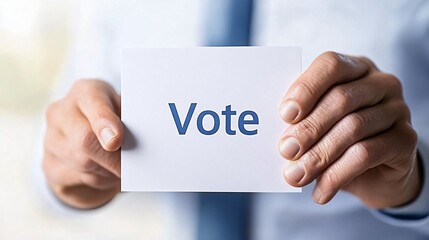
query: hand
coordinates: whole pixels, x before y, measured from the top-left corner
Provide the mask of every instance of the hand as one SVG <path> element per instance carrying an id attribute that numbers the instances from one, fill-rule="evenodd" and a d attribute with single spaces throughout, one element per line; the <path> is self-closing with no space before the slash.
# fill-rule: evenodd
<path id="1" fill-rule="evenodd" d="M 289 124 L 279 143 L 279 148 L 283 157 L 291 161 L 284 173 L 285 180 L 291 185 L 301 187 L 318 180 L 313 192 L 313 198 L 317 203 L 324 204 L 330 201 L 340 189 L 347 191 L 355 195 L 370 208 L 383 208 L 403 205 L 413 200 L 419 194 L 422 182 L 416 155 L 417 136 L 411 125 L 410 112 L 403 98 L 401 83 L 396 77 L 379 71 L 369 59 L 362 57 L 353 57 L 331 52 L 327 52 L 320 55 L 289 89 L 280 106 L 280 115 Z"/>
<path id="2" fill-rule="evenodd" d="M 119 149 L 122 143 L 123 129 L 120 117 L 120 97 L 111 86 L 102 81 L 92 80 L 81 80 L 74 85 L 66 97 L 49 105 L 46 112 L 47 130 L 45 135 L 43 168 L 50 186 L 57 197 L 67 204 L 77 208 L 92 208 L 100 206 L 111 200 L 120 190 L 120 153 Z"/>

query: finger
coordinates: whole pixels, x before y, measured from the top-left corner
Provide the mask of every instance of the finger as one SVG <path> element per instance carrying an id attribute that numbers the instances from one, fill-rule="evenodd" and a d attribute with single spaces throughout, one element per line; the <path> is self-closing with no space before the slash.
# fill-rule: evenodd
<path id="1" fill-rule="evenodd" d="M 86 149 L 89 151 L 90 147 L 83 149 L 83 150 L 78 147 L 73 148 L 73 146 L 81 146 L 78 144 L 71 144 L 64 134 L 64 132 L 72 136 L 68 137 L 73 139 L 73 135 L 77 132 L 73 129 L 78 121 L 87 121 L 82 117 L 74 116 L 81 113 L 74 113 L 73 114 L 74 110 L 68 110 L 71 121 L 63 120 L 63 126 L 65 126 L 65 129 L 72 129 L 62 131 L 52 125 L 47 129 L 44 142 L 45 150 L 53 155 L 57 159 L 63 162 L 71 168 L 80 172 L 91 173 L 106 177 L 111 177 L 112 173 L 102 167 L 94 161 L 90 155 L 83 152 Z M 101 147 L 98 143 L 97 146 L 97 151 L 100 151 Z"/>
<path id="2" fill-rule="evenodd" d="M 404 124 L 401 126 L 395 126 L 392 129 L 374 137 L 359 142 L 350 147 L 341 157 L 327 169 L 323 173 L 318 179 L 318 181 L 313 192 L 313 199 L 320 204 L 324 204 L 330 201 L 342 187 L 346 185 L 363 174 L 368 170 L 385 163 L 389 161 L 400 159 L 404 152 L 407 152 L 413 141 L 416 142 L 416 136 L 411 134 L 405 135 L 404 137 L 404 128 L 408 128 L 407 133 L 410 126 Z M 410 144 L 404 144 L 404 140 L 410 140 Z M 367 182 L 365 187 L 371 186 L 372 182 Z M 383 152 L 379 150 L 383 148 Z M 371 177 L 371 181 L 375 180 Z M 381 173 L 377 172 L 378 176 Z"/>
<path id="3" fill-rule="evenodd" d="M 365 109 L 349 114 L 338 123 L 316 144 L 297 161 L 285 170 L 285 178 L 287 182 L 295 186 L 304 186 L 316 179 L 321 173 L 338 159 L 349 147 L 363 139 L 370 137 L 385 131 L 393 126 L 394 123 L 400 120 L 401 110 L 406 108 L 405 104 L 399 101 L 395 101 L 377 105 L 373 107 Z"/>
<path id="4" fill-rule="evenodd" d="M 382 100 L 390 91 L 390 87 L 386 85 L 380 75 L 376 73 L 359 80 L 350 82 L 336 86 L 330 89 L 322 98 L 311 113 L 304 119 L 296 124 L 290 125 L 285 132 L 279 145 L 281 154 L 287 159 L 292 160 L 299 158 L 304 153 L 314 144 L 336 123 L 346 115 L 358 109 L 374 105 Z"/>
<path id="5" fill-rule="evenodd" d="M 80 115 L 76 115 L 73 120 L 65 123 L 66 128 L 68 132 L 68 138 L 69 144 L 72 148 L 75 153 L 76 158 L 80 164 L 84 167 L 91 168 L 93 164 L 91 162 L 95 162 L 103 168 L 114 174 L 115 176 L 120 177 L 121 162 L 120 161 L 120 151 L 110 152 L 106 151 L 101 145 L 97 137 L 90 126 L 88 120 L 84 116 Z"/>
<path id="6" fill-rule="evenodd" d="M 45 112 L 45 117 L 47 125 L 47 130 L 54 128 L 58 131 L 60 132 L 60 134 L 64 135 L 64 133 L 60 127 L 59 128 L 59 123 L 62 123 L 64 120 L 64 115 L 71 106 L 71 104 L 66 104 L 69 102 L 62 100 L 58 100 L 60 101 L 53 102 L 48 106 Z"/>
<path id="7" fill-rule="evenodd" d="M 110 177 L 106 177 L 94 174 L 87 173 L 81 172 L 71 168 L 61 160 L 57 159 L 52 155 L 46 152 L 43 166 L 50 183 L 54 185 L 67 187 L 70 186 L 86 185 L 92 188 L 103 190 L 114 188 L 120 186 L 120 179 L 111 174 Z"/>
<path id="8" fill-rule="evenodd" d="M 81 173 L 80 176 L 81 181 L 86 185 L 92 188 L 101 190 L 105 190 L 119 187 L 120 185 L 120 179 L 116 177 L 111 177 L 113 178 L 107 177 L 103 177 L 98 175 L 85 173 Z"/>
<path id="9" fill-rule="evenodd" d="M 70 167 L 76 170 L 84 172 L 92 172 L 96 170 L 98 164 L 97 164 L 89 159 L 85 159 L 77 156 L 76 152 L 68 145 L 70 145 L 66 138 L 64 134 L 58 130 L 51 127 L 49 127 L 46 132 L 44 145 L 45 151 L 51 154 L 55 158 L 63 162 Z"/>
<path id="10" fill-rule="evenodd" d="M 118 96 L 112 87 L 104 82 L 103 81 L 92 81 L 85 81 L 85 84 L 81 84 L 76 87 L 79 88 L 78 105 L 79 109 L 88 120 L 92 129 L 97 137 L 103 148 L 108 151 L 115 151 L 119 149 L 122 143 L 123 131 L 123 127 L 119 115 L 120 107 L 118 103 Z"/>
<path id="11" fill-rule="evenodd" d="M 79 176 L 76 171 L 72 169 L 63 162 L 59 160 L 49 152 L 45 152 L 44 157 L 43 164 L 43 168 L 49 183 L 54 185 L 65 186 L 73 186 L 83 184 Z"/>
<path id="12" fill-rule="evenodd" d="M 298 122 L 306 116 L 312 109 L 321 96 L 330 88 L 334 85 L 354 80 L 360 78 L 366 74 L 373 66 L 368 63 L 368 61 L 361 58 L 353 57 L 340 54 L 333 52 L 325 52 L 316 58 L 310 66 L 297 80 L 289 89 L 280 106 L 280 113 L 285 122 L 294 123 Z"/>

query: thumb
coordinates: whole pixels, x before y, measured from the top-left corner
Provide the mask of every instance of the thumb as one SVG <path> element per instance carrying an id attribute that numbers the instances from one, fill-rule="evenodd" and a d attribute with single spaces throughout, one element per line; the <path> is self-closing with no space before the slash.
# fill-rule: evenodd
<path id="1" fill-rule="evenodd" d="M 78 97 L 78 106 L 83 114 L 89 122 L 93 131 L 96 135 L 102 147 L 107 151 L 116 151 L 121 147 L 123 136 L 123 126 L 119 116 L 120 116 L 120 96 L 118 96 L 113 88 L 108 84 L 106 82 L 94 80 L 89 80 L 80 93 Z"/>

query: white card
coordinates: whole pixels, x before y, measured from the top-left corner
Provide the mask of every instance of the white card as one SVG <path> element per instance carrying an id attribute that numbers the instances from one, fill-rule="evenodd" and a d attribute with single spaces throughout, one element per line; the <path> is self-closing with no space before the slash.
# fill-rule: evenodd
<path id="1" fill-rule="evenodd" d="M 129 49 L 123 50 L 122 75 L 122 120 L 126 129 L 121 158 L 122 174 L 122 191 L 152 191 L 221 192 L 300 192 L 301 188 L 295 188 L 287 184 L 283 177 L 283 169 L 287 163 L 278 153 L 278 141 L 286 126 L 279 116 L 278 107 L 281 99 L 291 84 L 301 74 L 301 47 L 202 47 L 200 48 L 149 48 Z"/>

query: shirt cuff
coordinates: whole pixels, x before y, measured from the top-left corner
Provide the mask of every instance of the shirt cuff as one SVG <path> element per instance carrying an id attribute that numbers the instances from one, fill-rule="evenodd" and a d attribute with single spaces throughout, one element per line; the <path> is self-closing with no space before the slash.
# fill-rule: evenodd
<path id="1" fill-rule="evenodd" d="M 422 220 L 429 217 L 429 152 L 424 142 L 419 141 L 418 146 L 418 150 L 419 158 L 423 180 L 423 185 L 420 193 L 418 197 L 412 202 L 402 207 L 390 208 L 379 210 L 379 212 L 389 217 L 399 220 Z"/>

